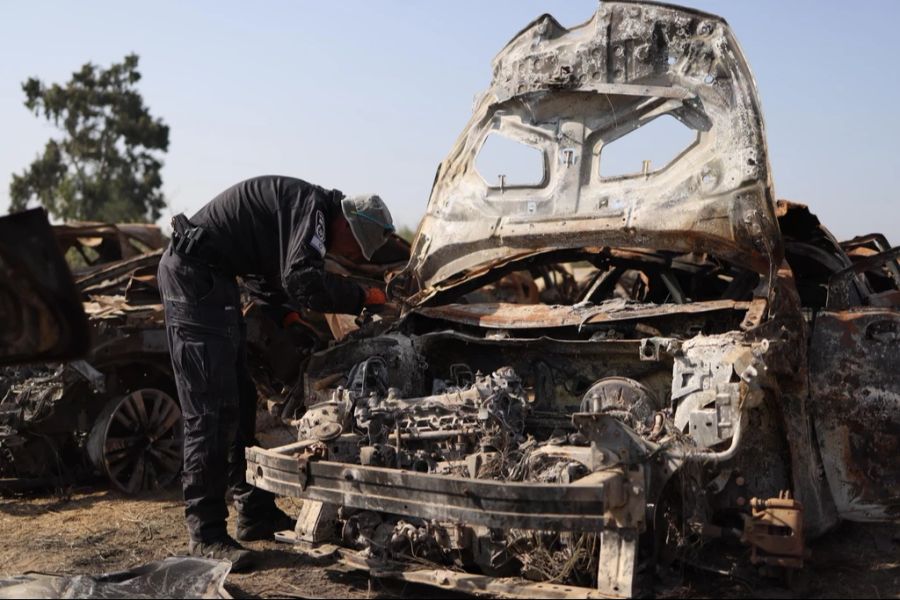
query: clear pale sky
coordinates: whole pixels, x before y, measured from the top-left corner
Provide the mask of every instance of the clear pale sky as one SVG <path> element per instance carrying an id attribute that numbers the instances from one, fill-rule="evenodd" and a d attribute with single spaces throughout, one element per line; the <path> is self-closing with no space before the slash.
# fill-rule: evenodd
<path id="1" fill-rule="evenodd" d="M 518 30 L 541 13 L 550 12 L 566 27 L 585 21 L 597 7 L 594 0 L 543 2 L 528 0 L 428 2 L 423 1 L 115 2 L 108 1 L 58 2 L 0 0 L 0 212 L 7 211 L 9 177 L 29 165 L 54 129 L 26 111 L 20 84 L 29 76 L 62 83 L 85 61 L 107 66 L 131 51 L 141 55 L 139 88 L 152 112 L 171 125 L 170 148 L 163 173 L 170 211 L 191 213 L 219 191 L 243 178 L 266 173 L 293 175 L 350 193 L 378 192 L 388 201 L 399 224 L 415 226 L 425 207 L 435 170 L 467 120 L 474 96 L 489 84 L 491 59 Z M 900 245 L 900 221 L 896 200 L 900 185 L 900 83 L 896 29 L 900 16 L 900 1 L 689 0 L 688 5 L 724 16 L 734 28 L 754 71 L 762 99 L 777 197 L 807 203 L 840 238 L 881 230 Z"/>

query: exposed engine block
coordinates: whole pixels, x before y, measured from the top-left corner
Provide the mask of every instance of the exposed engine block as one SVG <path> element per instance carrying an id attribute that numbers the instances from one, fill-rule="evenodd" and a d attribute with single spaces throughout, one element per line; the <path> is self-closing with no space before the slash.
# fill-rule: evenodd
<path id="1" fill-rule="evenodd" d="M 372 358 L 356 366 L 348 377 L 348 386 L 336 389 L 331 400 L 310 407 L 298 424 L 299 440 L 329 441 L 335 449 L 355 443 L 361 464 L 394 466 L 430 472 L 450 472 L 455 468 L 446 461 L 458 461 L 471 454 L 515 447 L 522 441 L 528 404 L 521 380 L 512 368 L 502 368 L 489 375 L 471 374 L 471 382 L 439 382 L 435 386 L 439 393 L 419 398 L 399 398 L 397 388 L 387 388 L 386 366 L 380 358 Z M 331 443 L 339 438 L 339 444 Z"/>

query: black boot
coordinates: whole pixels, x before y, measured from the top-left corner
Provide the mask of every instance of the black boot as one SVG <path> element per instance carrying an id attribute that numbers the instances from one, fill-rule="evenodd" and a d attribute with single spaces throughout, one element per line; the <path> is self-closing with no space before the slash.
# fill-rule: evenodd
<path id="1" fill-rule="evenodd" d="M 232 572 L 240 572 L 250 570 L 254 563 L 252 552 L 246 549 L 229 536 L 227 536 L 220 541 L 205 543 L 192 540 L 189 543 L 188 554 L 193 557 L 210 558 L 222 560 L 227 560 L 232 562 Z"/>
<path id="2" fill-rule="evenodd" d="M 238 514 L 236 538 L 243 542 L 266 540 L 274 540 L 274 534 L 279 531 L 294 529 L 296 521 L 278 508 L 273 508 L 263 513 L 250 515 Z"/>

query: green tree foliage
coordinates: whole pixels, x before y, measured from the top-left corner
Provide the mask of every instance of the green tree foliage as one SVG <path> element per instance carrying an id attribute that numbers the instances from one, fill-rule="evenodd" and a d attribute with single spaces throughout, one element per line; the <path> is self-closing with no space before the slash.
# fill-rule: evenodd
<path id="1" fill-rule="evenodd" d="M 132 54 L 105 70 L 90 63 L 86 64 L 63 86 L 58 84 L 46 85 L 34 77 L 21 84 L 26 96 L 25 106 L 37 116 L 43 116 L 54 123 L 63 133 L 60 139 L 49 139 L 43 151 L 24 173 L 13 175 L 10 190 L 12 211 L 24 210 L 32 201 L 41 204 L 53 215 L 64 220 L 91 220 L 121 222 L 156 221 L 165 202 L 161 189 L 161 155 L 168 149 L 169 129 L 162 120 L 153 118 L 135 87 L 141 76 L 138 70 L 138 55 Z"/>

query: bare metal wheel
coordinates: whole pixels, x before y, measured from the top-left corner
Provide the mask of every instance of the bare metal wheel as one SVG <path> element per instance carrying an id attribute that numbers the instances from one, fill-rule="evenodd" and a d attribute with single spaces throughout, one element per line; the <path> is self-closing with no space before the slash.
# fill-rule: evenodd
<path id="1" fill-rule="evenodd" d="M 183 428 L 180 406 L 169 395 L 159 389 L 144 388 L 110 401 L 102 411 L 91 431 L 88 442 L 88 455 L 94 465 L 106 474 L 115 487 L 128 494 L 136 494 L 165 486 L 174 480 L 180 471 L 182 462 Z"/>

